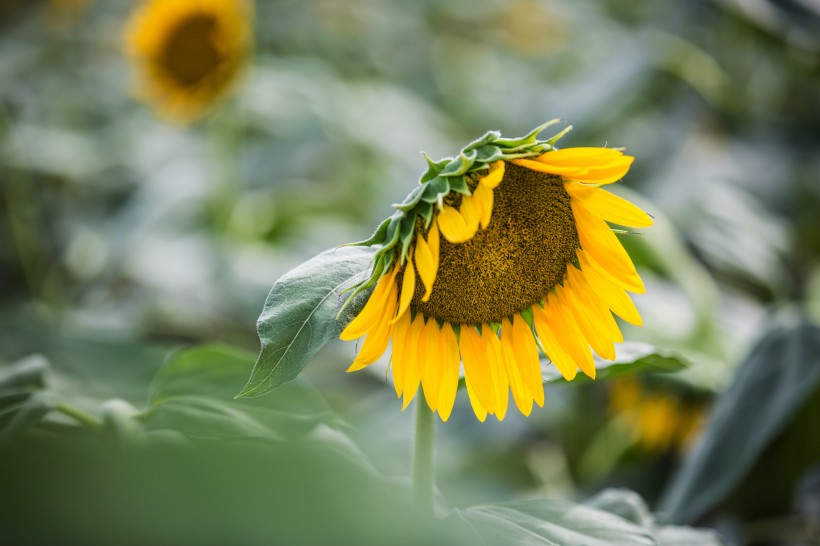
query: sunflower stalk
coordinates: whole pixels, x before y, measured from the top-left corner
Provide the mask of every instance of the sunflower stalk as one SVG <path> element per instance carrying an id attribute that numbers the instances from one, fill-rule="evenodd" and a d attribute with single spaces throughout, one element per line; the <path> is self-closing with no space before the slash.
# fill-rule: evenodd
<path id="1" fill-rule="evenodd" d="M 427 408 L 422 399 L 418 399 L 416 403 L 416 419 L 414 453 L 413 480 L 414 501 L 416 508 L 421 516 L 430 519 L 434 519 L 434 442 L 435 438 L 433 413 Z"/>

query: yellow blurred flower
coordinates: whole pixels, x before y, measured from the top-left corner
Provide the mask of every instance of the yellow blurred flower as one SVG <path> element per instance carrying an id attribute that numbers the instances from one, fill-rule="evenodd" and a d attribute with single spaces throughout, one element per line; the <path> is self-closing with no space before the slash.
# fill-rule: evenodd
<path id="1" fill-rule="evenodd" d="M 152 104 L 161 116 L 180 122 L 189 122 L 205 114 L 231 90 L 241 69 L 248 60 L 251 40 L 251 5 L 243 0 L 146 0 L 133 14 L 127 30 L 127 45 L 129 53 L 141 72 L 138 93 L 143 99 Z"/>
<path id="2" fill-rule="evenodd" d="M 637 377 L 628 377 L 613 382 L 610 391 L 610 411 L 618 416 L 622 423 L 629 429 L 636 444 L 643 450 L 649 453 L 663 453 L 673 449 L 683 453 L 698 436 L 706 411 L 704 404 L 672 393 L 648 389 Z"/>

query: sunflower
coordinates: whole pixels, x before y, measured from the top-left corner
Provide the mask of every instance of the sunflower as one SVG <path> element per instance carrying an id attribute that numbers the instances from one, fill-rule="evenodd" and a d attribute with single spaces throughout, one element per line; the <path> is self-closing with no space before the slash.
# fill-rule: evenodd
<path id="1" fill-rule="evenodd" d="M 627 377 L 614 382 L 611 388 L 609 404 L 610 412 L 617 416 L 621 424 L 627 429 L 636 445 L 643 451 L 650 454 L 662 454 L 672 450 L 682 453 L 686 452 L 700 433 L 706 413 L 706 402 L 702 393 L 682 392 L 678 389 L 662 389 L 654 388 L 634 377 Z"/>
<path id="2" fill-rule="evenodd" d="M 503 138 L 493 131 L 464 148 L 457 157 L 435 162 L 425 155 L 429 166 L 419 185 L 402 204 L 393 205 L 398 211 L 382 223 L 371 238 L 355 245 L 378 246 L 370 276 L 355 288 L 353 295 L 373 287 L 367 303 L 339 335 L 345 341 L 367 336 L 349 371 L 359 370 L 375 362 L 392 342 L 392 372 L 395 389 L 405 409 L 421 386 L 427 405 L 445 421 L 449 418 L 458 387 L 461 367 L 474 414 L 483 422 L 489 413 L 501 420 L 506 416 L 510 391 L 520 412 L 529 416 L 534 403 L 543 406 L 544 394 L 538 349 L 545 353 L 567 381 L 575 378 L 578 369 L 595 378 L 592 350 L 605 359 L 615 359 L 614 343 L 624 340 L 612 313 L 637 326 L 642 320 L 626 291 L 641 292 L 645 289 L 628 254 L 607 222 L 634 227 L 651 226 L 651 218 L 633 204 L 599 187 L 622 179 L 634 159 L 615 149 L 587 147 L 556 149 L 554 145 L 571 127 L 543 142 L 536 136 L 554 120 L 517 139 Z"/>
<path id="3" fill-rule="evenodd" d="M 251 33 L 250 5 L 243 0 L 148 0 L 133 14 L 127 33 L 128 50 L 141 69 L 142 79 L 138 94 L 154 106 L 162 116 L 181 122 L 190 121 L 204 114 L 229 91 L 248 55 Z"/>

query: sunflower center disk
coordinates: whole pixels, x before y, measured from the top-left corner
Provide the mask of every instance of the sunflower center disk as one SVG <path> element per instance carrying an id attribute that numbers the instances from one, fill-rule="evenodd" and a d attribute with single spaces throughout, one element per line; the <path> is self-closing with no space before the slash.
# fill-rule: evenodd
<path id="1" fill-rule="evenodd" d="M 442 237 L 440 245 L 440 264 L 430 299 L 422 303 L 423 288 L 421 282 L 417 282 L 412 306 L 426 316 L 456 324 L 474 324 L 496 322 L 522 311 L 543 300 L 552 289 L 563 281 L 568 265 L 575 257 L 575 252 L 580 246 L 569 198 L 560 177 L 535 171 L 507 163 L 502 183 L 494 190 L 494 203 L 491 221 L 486 229 L 480 229 L 472 239 L 464 243 L 451 244 Z"/>
<path id="2" fill-rule="evenodd" d="M 208 76 L 220 61 L 220 56 L 213 42 L 216 22 L 213 18 L 207 15 L 197 15 L 183 21 L 175 28 L 164 48 L 162 54 L 162 62 L 171 77 L 180 84 L 187 86 L 196 84 Z"/>

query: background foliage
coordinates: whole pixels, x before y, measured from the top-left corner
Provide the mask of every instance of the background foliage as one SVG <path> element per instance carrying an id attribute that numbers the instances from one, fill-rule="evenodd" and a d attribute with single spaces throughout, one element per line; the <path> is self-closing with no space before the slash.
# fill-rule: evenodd
<path id="1" fill-rule="evenodd" d="M 123 51 L 123 29 L 135 2 L 5 2 L 0 10 L 0 469 L 3 528 L 21 542 L 128 541 L 317 543 L 344 536 L 357 543 L 446 542 L 469 531 L 514 542 L 523 528 L 530 539 L 568 541 L 567 529 L 591 543 L 602 538 L 577 522 L 616 520 L 624 544 L 688 544 L 669 523 L 712 527 L 728 544 L 792 544 L 817 540 L 820 522 L 820 446 L 815 438 L 820 390 L 820 266 L 820 8 L 805 0 L 702 0 L 672 4 L 645 1 L 461 0 L 452 2 L 373 0 L 256 3 L 254 58 L 232 97 L 203 121 L 185 127 L 164 122 L 133 97 L 133 69 Z M 545 407 L 526 419 L 511 414 L 503 423 L 477 423 L 460 395 L 450 423 L 437 429 L 440 506 L 455 508 L 439 529 L 416 524 L 408 499 L 412 420 L 384 384 L 384 365 L 370 373 L 344 374 L 355 344 L 331 343 L 311 360 L 298 380 L 263 398 L 236 401 L 260 345 L 253 327 L 274 280 L 322 250 L 366 237 L 412 187 L 425 166 L 419 150 L 441 158 L 491 128 L 516 136 L 555 116 L 576 126 L 562 145 L 624 145 L 637 161 L 618 190 L 657 217 L 645 236 L 624 237 L 646 280 L 647 294 L 635 298 L 646 326 L 626 329 L 625 338 L 658 346 L 691 366 L 677 373 L 646 373 L 580 385 L 549 384 Z M 566 519 L 568 502 L 585 500 L 580 520 Z M 510 529 L 486 523 L 501 514 Z"/>

